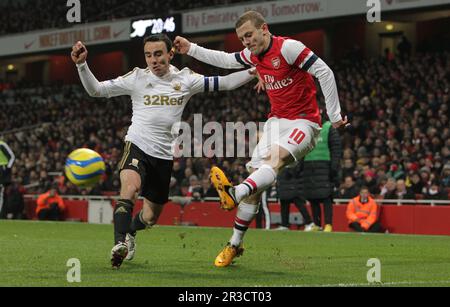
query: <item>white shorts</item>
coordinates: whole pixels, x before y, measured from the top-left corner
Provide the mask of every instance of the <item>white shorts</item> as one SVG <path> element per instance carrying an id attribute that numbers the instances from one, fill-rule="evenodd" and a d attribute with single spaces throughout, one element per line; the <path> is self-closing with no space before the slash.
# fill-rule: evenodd
<path id="1" fill-rule="evenodd" d="M 246 165 L 247 169 L 250 170 L 250 168 L 256 169 L 262 166 L 264 161 L 270 154 L 272 145 L 275 144 L 289 151 L 296 161 L 303 158 L 305 156 L 314 148 L 321 129 L 318 124 L 304 119 L 289 120 L 289 119 L 271 117 L 265 124 L 263 133 L 252 154 L 252 158 Z"/>

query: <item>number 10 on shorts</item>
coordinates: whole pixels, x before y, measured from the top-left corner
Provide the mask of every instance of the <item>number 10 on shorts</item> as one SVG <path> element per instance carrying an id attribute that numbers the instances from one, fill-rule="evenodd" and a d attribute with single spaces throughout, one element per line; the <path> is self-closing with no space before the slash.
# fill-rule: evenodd
<path id="1" fill-rule="evenodd" d="M 305 133 L 299 129 L 297 128 L 295 128 L 289 137 L 289 143 L 291 140 L 296 143 L 295 144 L 299 145 L 305 137 Z"/>

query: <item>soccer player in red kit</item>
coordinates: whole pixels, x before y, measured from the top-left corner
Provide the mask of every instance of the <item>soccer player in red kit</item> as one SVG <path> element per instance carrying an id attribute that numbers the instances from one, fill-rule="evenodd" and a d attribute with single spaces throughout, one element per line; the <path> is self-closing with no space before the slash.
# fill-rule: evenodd
<path id="1" fill-rule="evenodd" d="M 195 44 L 182 37 L 176 37 L 174 45 L 179 53 L 186 54 L 206 63 L 223 68 L 236 69 L 255 66 L 271 103 L 271 111 L 262 136 L 254 150 L 251 160 L 246 167 L 253 173 L 238 186 L 232 186 L 223 172 L 217 166 L 211 169 L 211 179 L 219 194 L 222 208 L 230 210 L 238 206 L 232 237 L 228 243 L 215 260 L 215 266 L 222 267 L 230 265 L 233 259 L 243 253 L 242 243 L 244 234 L 258 211 L 261 193 L 273 184 L 279 171 L 284 167 L 302 158 L 313 149 L 321 128 L 321 119 L 316 99 L 316 89 L 313 76 L 318 79 L 325 99 L 327 113 L 334 128 L 347 125 L 347 119 L 342 119 L 337 89 L 333 73 L 328 66 L 301 42 L 291 39 L 272 35 L 263 16 L 256 11 L 247 11 L 236 21 L 236 34 L 246 48 L 242 52 L 230 53 L 206 49 Z"/>

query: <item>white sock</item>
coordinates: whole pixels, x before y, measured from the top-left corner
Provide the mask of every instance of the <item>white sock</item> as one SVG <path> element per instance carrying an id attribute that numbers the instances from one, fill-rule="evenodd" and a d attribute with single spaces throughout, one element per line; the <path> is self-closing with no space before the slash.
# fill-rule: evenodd
<path id="1" fill-rule="evenodd" d="M 235 197 L 237 202 L 239 202 L 244 198 L 259 191 L 264 191 L 267 187 L 271 186 L 276 179 L 277 175 L 275 171 L 271 166 L 264 164 L 240 184 L 235 187 Z"/>
<path id="2" fill-rule="evenodd" d="M 249 226 L 253 219 L 256 215 L 258 211 L 258 205 L 249 204 L 241 203 L 238 207 L 237 213 L 235 218 L 235 222 L 233 230 L 233 234 L 230 240 L 230 244 L 234 246 L 239 246 Z"/>

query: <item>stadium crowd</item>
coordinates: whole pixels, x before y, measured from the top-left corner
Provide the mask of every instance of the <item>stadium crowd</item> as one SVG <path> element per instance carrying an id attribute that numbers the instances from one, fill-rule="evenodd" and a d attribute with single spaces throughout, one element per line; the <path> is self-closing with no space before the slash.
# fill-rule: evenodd
<path id="1" fill-rule="evenodd" d="M 389 60 L 383 58 L 364 60 L 351 57 L 329 65 L 335 73 L 343 112 L 350 117 L 352 127 L 341 134 L 344 150 L 342 160 L 341 183 L 336 189 L 336 198 L 354 198 L 362 185 L 368 186 L 372 194 L 385 199 L 448 199 L 450 184 L 450 164 L 449 85 L 450 56 L 448 52 L 422 54 Z M 128 97 L 113 98 L 107 101 L 88 97 L 81 85 L 39 86 L 23 84 L 12 89 L 0 92 L 0 107 L 7 112 L 0 113 L 0 131 L 22 128 L 19 133 L 7 133 L 0 137 L 7 142 L 16 154 L 17 159 L 12 171 L 15 182 L 26 187 L 27 193 L 41 193 L 47 190 L 58 172 L 60 194 L 97 194 L 118 191 L 119 185 L 117 166 L 121 156 L 124 135 L 130 122 L 131 108 Z M 184 112 L 183 120 L 193 126 L 194 114 L 202 113 L 203 122 L 216 121 L 225 126 L 226 122 L 264 122 L 270 108 L 265 94 L 256 94 L 250 84 L 236 90 L 228 92 L 201 94 L 192 98 Z M 215 192 L 209 184 L 208 176 L 211 165 L 218 164 L 229 174 L 235 183 L 242 181 L 248 174 L 244 166 L 248 158 L 183 158 L 175 159 L 171 184 L 171 195 L 214 196 Z M 80 147 L 89 147 L 101 153 L 107 165 L 107 173 L 96 187 L 81 191 L 62 176 L 66 156 L 73 150 Z M 323 98 L 319 94 L 319 104 L 323 106 Z M 193 145 L 202 143 L 196 140 Z M 204 135 L 204 140 L 211 135 Z"/>
<path id="2" fill-rule="evenodd" d="M 179 11 L 198 8 L 231 4 L 241 2 L 249 2 L 240 0 L 214 0 L 188 1 L 176 0 L 156 1 L 134 0 L 129 1 L 115 0 L 99 0 L 95 1 L 81 0 L 81 23 L 100 21 L 112 20 L 135 16 L 164 16 L 174 11 Z M 44 29 L 68 27 L 74 25 L 68 22 L 66 18 L 67 12 L 70 8 L 66 6 L 67 0 L 28 0 L 16 1 L 8 0 L 10 1 L 0 2 L 0 35 L 10 34 Z"/>

